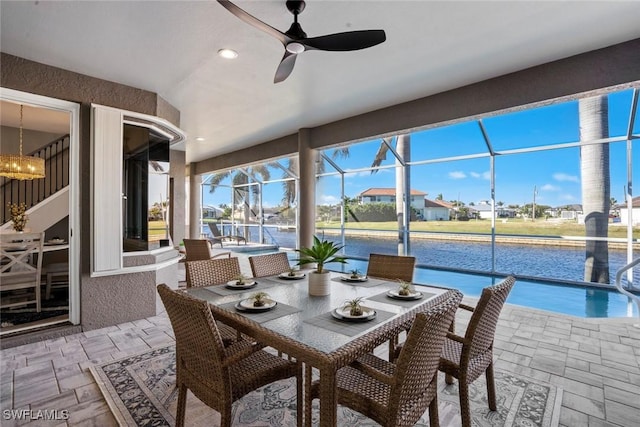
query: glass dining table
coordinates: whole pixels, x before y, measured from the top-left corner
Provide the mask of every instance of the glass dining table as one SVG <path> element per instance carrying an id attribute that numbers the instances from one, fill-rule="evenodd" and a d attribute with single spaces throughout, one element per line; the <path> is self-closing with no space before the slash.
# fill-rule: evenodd
<path id="1" fill-rule="evenodd" d="M 297 280 L 275 276 L 254 279 L 255 284 L 249 281 L 250 288 L 233 288 L 223 285 L 186 289 L 189 294 L 209 302 L 214 318 L 235 328 L 239 331 L 302 362 L 305 366 L 305 393 L 309 394 L 312 368 L 316 368 L 320 379 L 320 426 L 337 426 L 336 371 L 352 362 L 360 356 L 387 342 L 408 327 L 415 314 L 448 299 L 455 290 L 438 287 L 417 285 L 414 289 L 418 294 L 410 299 L 397 296 L 398 282 L 370 277 L 357 281 L 351 281 L 347 275 L 332 272 L 331 295 L 321 297 L 308 295 L 307 273 Z M 362 298 L 362 305 L 365 309 L 365 318 L 351 318 L 341 310 L 345 305 L 345 301 Z M 253 310 L 248 300 L 257 292 L 267 292 L 271 309 Z M 305 425 L 311 425 L 311 420 L 306 420 Z"/>

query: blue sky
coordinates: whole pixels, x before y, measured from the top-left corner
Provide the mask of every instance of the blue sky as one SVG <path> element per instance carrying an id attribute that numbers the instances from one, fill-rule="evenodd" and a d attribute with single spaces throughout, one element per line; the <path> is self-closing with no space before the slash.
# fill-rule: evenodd
<path id="1" fill-rule="evenodd" d="M 531 203 L 536 188 L 536 203 L 555 207 L 581 203 L 579 147 L 556 150 L 499 156 L 495 160 L 496 176 L 496 201 L 520 205 Z M 560 144 L 579 140 L 578 101 L 565 103 L 487 118 L 482 121 L 492 145 L 496 151 Z M 446 201 L 459 199 L 467 204 L 490 199 L 490 158 L 479 158 L 411 166 L 411 188 L 428 193 L 427 198 L 434 199 L 441 193 Z M 487 149 L 479 125 L 475 120 L 454 125 L 413 133 L 411 137 L 411 157 L 413 161 L 486 153 Z M 632 90 L 609 94 L 609 132 L 611 137 L 626 135 L 632 99 Z M 370 187 L 395 187 L 395 174 L 391 168 L 374 174 L 362 172 L 348 174 L 345 184 L 345 194 L 351 198 Z M 611 196 L 622 202 L 627 181 L 626 160 L 626 141 L 610 144 Z M 346 171 L 369 167 L 380 144 L 378 139 L 350 146 L 349 157 L 335 159 L 336 163 Z M 339 178 L 327 176 L 320 181 L 318 203 L 333 204 L 339 201 L 340 193 Z M 264 192 L 263 199 L 265 206 L 278 206 L 282 197 L 280 184 L 272 184 Z M 216 193 L 212 196 L 205 191 L 203 204 L 229 203 L 228 195 Z M 633 147 L 634 180 L 640 173 L 640 147 Z M 635 117 L 634 134 L 640 133 L 640 117 Z M 393 157 L 390 152 L 382 165 L 393 165 Z M 271 178 L 280 178 L 282 173 L 273 168 Z"/>

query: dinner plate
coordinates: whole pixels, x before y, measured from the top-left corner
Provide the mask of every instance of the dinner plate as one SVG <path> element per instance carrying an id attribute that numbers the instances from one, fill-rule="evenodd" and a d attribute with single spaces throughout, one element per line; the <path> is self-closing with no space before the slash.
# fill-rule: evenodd
<path id="1" fill-rule="evenodd" d="M 367 276 L 361 276 L 357 278 L 353 278 L 349 275 L 345 275 L 347 276 L 341 276 L 341 280 L 343 281 L 350 282 L 365 282 L 368 280 Z"/>
<path id="2" fill-rule="evenodd" d="M 423 295 L 421 292 L 415 291 L 411 291 L 409 295 L 403 295 L 399 294 L 399 291 L 395 290 L 391 290 L 387 292 L 387 296 L 391 298 L 405 300 L 416 300 L 421 299 Z"/>
<path id="3" fill-rule="evenodd" d="M 242 285 L 238 285 L 236 280 L 232 280 L 232 281 L 227 282 L 226 287 L 231 289 L 235 289 L 239 290 L 244 289 L 249 289 L 254 287 L 258 284 L 257 283 L 256 281 L 250 282 L 246 282 Z"/>
<path id="4" fill-rule="evenodd" d="M 346 308 L 342 307 L 334 309 L 331 313 L 334 318 L 341 320 L 355 322 L 367 321 L 371 320 L 375 318 L 377 314 L 374 309 L 362 306 L 363 315 L 359 316 L 352 316 L 350 313 L 350 308 Z"/>
<path id="5" fill-rule="evenodd" d="M 47 243 L 52 244 L 63 244 L 66 242 L 62 239 L 52 239 L 48 241 L 47 242 Z"/>
<path id="6" fill-rule="evenodd" d="M 260 307 L 255 307 L 253 304 L 254 301 L 251 297 L 250 299 L 246 299 L 238 302 L 235 306 L 237 310 L 244 311 L 249 311 L 256 312 L 267 311 L 273 309 L 277 304 L 277 302 L 272 300 L 265 300 L 265 305 Z"/>
<path id="7" fill-rule="evenodd" d="M 307 275 L 305 273 L 301 273 L 297 272 L 292 276 L 288 274 L 290 273 L 280 273 L 278 277 L 282 279 L 289 280 L 298 280 L 303 278 Z"/>

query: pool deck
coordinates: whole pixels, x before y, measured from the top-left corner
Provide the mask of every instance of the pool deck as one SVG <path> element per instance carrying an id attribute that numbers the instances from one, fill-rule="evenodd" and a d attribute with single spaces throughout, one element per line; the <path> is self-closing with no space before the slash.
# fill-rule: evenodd
<path id="1" fill-rule="evenodd" d="M 593 319 L 579 318 L 507 304 L 500 317 L 495 343 L 496 369 L 510 372 L 554 384 L 563 390 L 559 419 L 559 426 L 620 427 L 636 426 L 640 417 L 640 329 L 634 326 L 638 319 L 623 318 Z M 165 312 L 161 312 L 156 316 L 119 325 L 5 349 L 0 352 L 0 409 L 68 409 L 70 420 L 46 423 L 39 421 L 19 425 L 83 426 L 113 426 L 117 425 L 88 368 L 92 365 L 174 342 L 172 330 Z M 468 317 L 462 310 L 457 317 L 457 332 L 463 331 Z M 240 259 L 243 272 L 250 272 L 247 259 Z M 2 419 L 3 427 L 19 424 Z M 464 298 L 467 303 L 473 304 L 478 299 Z"/>

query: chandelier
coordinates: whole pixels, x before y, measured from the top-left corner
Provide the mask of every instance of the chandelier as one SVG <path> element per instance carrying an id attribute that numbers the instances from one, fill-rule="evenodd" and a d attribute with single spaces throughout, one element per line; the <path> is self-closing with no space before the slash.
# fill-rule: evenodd
<path id="1" fill-rule="evenodd" d="M 23 156 L 22 152 L 23 146 L 23 106 L 21 103 L 20 108 L 19 146 L 19 154 L 0 154 L 0 176 L 21 180 L 29 180 L 45 177 L 45 162 L 43 158 L 28 156 Z"/>

